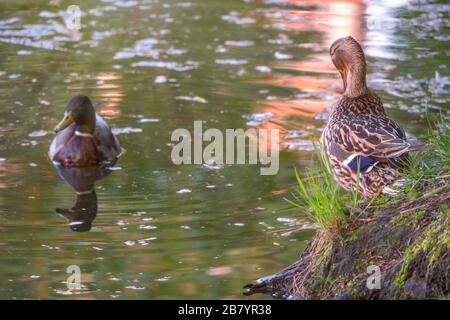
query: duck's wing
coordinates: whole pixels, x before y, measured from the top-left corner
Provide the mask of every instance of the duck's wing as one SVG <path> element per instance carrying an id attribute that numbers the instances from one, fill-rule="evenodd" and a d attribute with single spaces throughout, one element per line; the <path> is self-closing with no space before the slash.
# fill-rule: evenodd
<path id="1" fill-rule="evenodd" d="M 97 148 L 99 152 L 103 155 L 105 159 L 111 161 L 115 159 L 119 156 L 122 151 L 122 149 L 118 140 L 114 135 L 111 130 L 107 123 L 100 115 L 96 114 L 96 128 L 94 134 L 97 141 Z"/>
<path id="2" fill-rule="evenodd" d="M 62 147 L 66 145 L 73 136 L 75 134 L 75 130 L 76 126 L 75 123 L 73 123 L 63 130 L 57 133 L 52 142 L 49 148 L 48 154 L 49 158 L 53 161 L 54 160 L 54 156 L 59 152 Z"/>
<path id="3" fill-rule="evenodd" d="M 393 158 L 399 157 L 408 152 L 419 149 L 425 146 L 424 143 L 408 141 L 404 131 L 395 121 L 387 117 L 365 116 L 360 116 L 345 123 L 341 123 L 339 128 L 333 130 L 334 134 L 333 141 L 342 147 L 348 154 L 364 157 L 369 157 L 376 161 L 386 162 Z"/>

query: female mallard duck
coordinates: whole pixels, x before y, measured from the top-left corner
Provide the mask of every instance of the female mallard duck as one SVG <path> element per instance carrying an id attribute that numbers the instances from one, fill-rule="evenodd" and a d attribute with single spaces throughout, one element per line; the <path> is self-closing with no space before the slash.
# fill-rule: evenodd
<path id="1" fill-rule="evenodd" d="M 367 88 L 366 81 L 366 63 L 363 51 L 359 43 L 350 36 L 336 40 L 330 47 L 330 55 L 335 66 L 340 73 L 343 81 L 344 93 L 334 106 L 327 124 L 322 134 L 321 139 L 323 154 L 329 161 L 334 177 L 342 187 L 348 190 L 359 186 L 359 190 L 367 200 L 382 191 L 389 193 L 389 186 L 393 184 L 398 180 L 401 167 L 408 152 L 423 148 L 425 144 L 418 141 L 407 140 L 404 130 L 393 120 L 386 115 L 381 99 Z"/>
<path id="2" fill-rule="evenodd" d="M 79 95 L 71 98 L 68 104 L 62 121 L 56 126 L 54 130 L 57 134 L 50 146 L 48 154 L 51 160 L 59 163 L 65 166 L 91 166 L 106 163 L 113 163 L 120 154 L 122 150 L 119 143 L 106 122 L 101 116 L 96 113 L 90 99 L 86 96 Z"/>

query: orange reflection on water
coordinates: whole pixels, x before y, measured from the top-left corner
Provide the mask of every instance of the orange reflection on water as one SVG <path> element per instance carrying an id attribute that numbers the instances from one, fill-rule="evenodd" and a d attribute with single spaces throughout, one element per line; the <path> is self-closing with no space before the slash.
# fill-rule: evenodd
<path id="1" fill-rule="evenodd" d="M 121 85 L 117 82 L 122 79 L 122 75 L 118 73 L 114 72 L 101 72 L 94 75 L 92 79 L 96 80 L 95 89 L 98 90 L 96 94 L 101 97 L 102 104 L 101 104 L 99 113 L 103 116 L 107 118 L 112 118 L 119 117 L 121 114 L 120 107 L 122 103 L 125 94 L 123 90 Z"/>
<path id="2" fill-rule="evenodd" d="M 287 128 L 295 126 L 294 118 L 300 116 L 313 117 L 318 113 L 324 112 L 327 108 L 333 104 L 341 89 L 341 81 L 331 61 L 329 54 L 329 47 L 333 41 L 341 37 L 351 35 L 359 41 L 363 41 L 365 36 L 364 16 L 366 8 L 366 1 L 334 1 L 314 0 L 310 1 L 288 0 L 282 3 L 287 6 L 284 11 L 281 5 L 275 8 L 273 15 L 270 8 L 267 17 L 282 30 L 290 30 L 302 32 L 315 32 L 321 35 L 313 38 L 321 40 L 311 43 L 298 43 L 298 47 L 303 49 L 310 55 L 298 61 L 277 61 L 272 67 L 281 71 L 274 74 L 272 78 L 261 82 L 272 86 L 295 88 L 301 93 L 296 98 L 288 100 L 275 99 L 260 101 L 258 112 L 262 113 L 271 112 L 274 116 L 259 127 L 267 129 L 280 129 L 281 135 L 281 145 Z M 282 74 L 282 69 L 293 70 L 297 73 L 293 75 Z M 308 11 L 302 10 L 307 7 Z M 276 14 L 281 11 L 282 15 Z"/>

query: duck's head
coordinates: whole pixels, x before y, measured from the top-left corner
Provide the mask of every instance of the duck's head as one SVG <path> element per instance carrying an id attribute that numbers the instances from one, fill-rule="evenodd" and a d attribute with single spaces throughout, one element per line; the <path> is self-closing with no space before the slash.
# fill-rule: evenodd
<path id="1" fill-rule="evenodd" d="M 82 133 L 89 134 L 93 134 L 95 127 L 95 111 L 91 101 L 87 96 L 82 95 L 78 95 L 71 98 L 69 101 L 64 114 L 64 117 L 58 125 L 54 129 L 55 133 L 59 132 L 75 122 L 77 127 L 76 126 L 76 131 Z"/>
<path id="2" fill-rule="evenodd" d="M 350 36 L 336 40 L 330 47 L 330 54 L 334 65 L 341 75 L 343 81 L 344 91 L 347 95 L 356 97 L 367 92 L 366 82 L 366 63 L 364 53 L 359 43 Z"/>

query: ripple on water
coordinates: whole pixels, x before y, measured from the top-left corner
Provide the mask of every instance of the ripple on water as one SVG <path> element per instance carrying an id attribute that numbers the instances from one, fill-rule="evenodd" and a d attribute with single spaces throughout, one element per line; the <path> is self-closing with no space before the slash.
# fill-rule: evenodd
<path id="1" fill-rule="evenodd" d="M 112 131 L 114 135 L 126 134 L 135 133 L 140 133 L 144 131 L 140 128 L 126 127 L 123 128 L 113 128 Z"/>
<path id="2" fill-rule="evenodd" d="M 253 24 L 256 23 L 256 20 L 252 18 L 248 17 L 241 17 L 239 13 L 235 11 L 232 11 L 227 14 L 228 15 L 224 15 L 220 18 L 223 18 L 221 19 L 230 23 L 241 25 Z"/>
<path id="3" fill-rule="evenodd" d="M 198 62 L 192 61 L 187 61 L 183 64 L 184 63 L 180 63 L 171 61 L 164 61 L 155 60 L 151 61 L 141 61 L 135 62 L 130 65 L 133 67 L 144 67 L 159 68 L 173 70 L 182 72 L 192 70 L 198 68 L 199 64 Z"/>

